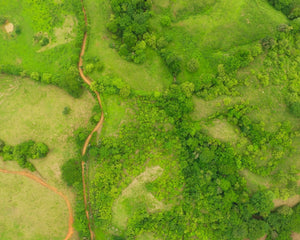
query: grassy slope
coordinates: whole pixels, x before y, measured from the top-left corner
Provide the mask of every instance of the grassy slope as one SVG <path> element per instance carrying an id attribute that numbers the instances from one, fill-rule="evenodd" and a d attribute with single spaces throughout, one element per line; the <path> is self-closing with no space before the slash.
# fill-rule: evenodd
<path id="1" fill-rule="evenodd" d="M 194 5 L 194 0 L 184 1 L 165 1 L 154 1 L 154 8 L 157 14 L 156 20 L 153 20 L 153 25 L 158 31 L 162 31 L 173 40 L 169 48 L 182 57 L 185 63 L 192 58 L 198 59 L 200 67 L 197 72 L 192 74 L 184 70 L 179 74 L 178 79 L 183 82 L 192 78 L 199 79 L 199 76 L 204 73 L 215 73 L 218 64 L 222 63 L 223 57 L 234 49 L 243 46 L 256 44 L 259 40 L 268 35 L 273 35 L 277 25 L 287 22 L 286 17 L 281 13 L 273 9 L 266 1 L 262 0 L 253 1 L 247 0 L 236 1 L 232 0 L 224 0 L 218 1 L 214 4 L 215 1 L 205 1 L 208 7 L 205 11 L 201 11 L 197 15 L 188 8 L 189 3 Z M 173 16 L 175 23 L 172 24 L 172 28 L 162 30 L 159 26 L 159 18 L 164 12 Z M 179 11 L 184 11 L 183 20 L 175 18 Z M 165 10 L 168 6 L 171 10 Z"/>
<path id="2" fill-rule="evenodd" d="M 12 145 L 31 139 L 44 142 L 49 146 L 50 152 L 46 158 L 32 161 L 45 180 L 50 184 L 54 185 L 64 192 L 71 200 L 74 200 L 74 196 L 70 189 L 68 189 L 62 181 L 60 175 L 60 168 L 65 161 L 72 157 L 76 153 L 72 150 L 75 148 L 72 138 L 72 132 L 78 127 L 86 125 L 91 114 L 91 109 L 94 103 L 95 103 L 91 95 L 85 92 L 80 99 L 75 99 L 57 87 L 51 86 L 45 86 L 30 80 L 4 76 L 0 76 L 0 138 Z M 0 167 L 15 170 L 20 168 L 15 163 L 0 161 Z M 61 113 L 66 105 L 72 109 L 70 115 L 65 116 Z M 58 205 L 50 211 L 61 211 L 60 208 L 67 209 L 62 201 L 63 205 Z"/>
<path id="3" fill-rule="evenodd" d="M 137 90 L 152 91 L 160 91 L 172 81 L 172 77 L 162 62 L 162 60 L 153 52 L 149 53 L 150 59 L 141 65 L 128 62 L 120 57 L 116 50 L 109 47 L 109 44 L 113 42 L 110 38 L 105 26 L 108 21 L 111 14 L 109 4 L 109 0 L 101 0 L 97 1 L 89 0 L 84 1 L 87 11 L 90 24 L 90 32 L 88 48 L 86 53 L 86 57 L 91 57 L 98 56 L 105 64 L 105 68 L 104 73 L 113 73 L 119 76 L 129 83 L 131 87 Z M 96 78 L 100 75 L 95 74 L 91 77 Z"/>

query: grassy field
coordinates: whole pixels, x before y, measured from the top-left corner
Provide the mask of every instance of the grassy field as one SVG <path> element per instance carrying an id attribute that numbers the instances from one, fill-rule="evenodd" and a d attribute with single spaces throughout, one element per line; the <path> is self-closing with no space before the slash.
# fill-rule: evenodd
<path id="1" fill-rule="evenodd" d="M 47 183 L 55 186 L 67 195 L 72 202 L 74 202 L 74 195 L 72 191 L 68 189 L 61 179 L 61 174 L 60 169 L 63 163 L 74 155 L 75 144 L 72 137 L 73 131 L 79 127 L 86 126 L 91 115 L 91 111 L 95 102 L 91 95 L 85 92 L 81 98 L 75 99 L 57 87 L 42 85 L 31 80 L 12 77 L 1 75 L 0 80 L 0 138 L 9 144 L 14 145 L 26 140 L 32 139 L 39 142 L 44 142 L 49 146 L 50 152 L 46 158 L 32 161 Z M 12 170 L 16 170 L 20 168 L 13 162 L 6 162 L 0 161 L 0 167 Z M 59 214 L 61 210 L 66 211 L 67 209 L 64 202 L 60 201 L 60 204 L 50 210 Z M 62 112 L 65 106 L 71 107 L 71 111 L 69 115 L 63 115 Z M 53 225 L 51 229 L 63 229 L 64 231 L 57 234 L 64 234 L 66 229 L 61 228 L 58 220 L 57 225 Z M 42 198 L 42 191 L 37 191 L 36 194 Z M 5 192 L 2 184 L 0 185 L 0 191 Z M 22 228 L 15 232 L 22 233 Z M 6 204 L 6 202 L 1 202 L 1 206 Z M 49 212 L 43 210 L 46 216 Z M 68 219 L 66 215 L 63 219 Z M 9 182 L 5 184 L 14 184 Z M 57 196 L 52 194 L 53 198 Z M 3 201 L 7 200 L 1 197 Z M 22 225 L 17 222 L 16 224 Z"/>
<path id="2" fill-rule="evenodd" d="M 12 24 L 14 30 L 9 34 L 5 29 L 5 24 L 0 23 L 0 51 L 1 55 L 6 57 L 0 59 L 0 73 L 4 68 L 3 72 L 15 75 L 19 75 L 21 71 L 28 76 L 33 72 L 38 72 L 41 77 L 44 73 L 51 74 L 51 82 L 61 86 L 66 87 L 63 76 L 71 65 L 76 65 L 80 49 L 76 44 L 76 36 L 79 36 L 78 29 L 78 20 L 72 8 L 68 7 L 71 0 L 66 0 L 64 4 L 59 3 L 53 0 L 34 2 L 27 0 L 21 2 L 17 0 L 8 1 L 0 0 L 0 16 L 5 18 L 7 23 Z M 44 38 L 47 38 L 46 42 L 42 43 Z"/>
<path id="3" fill-rule="evenodd" d="M 111 73 L 120 77 L 130 84 L 131 87 L 137 90 L 152 91 L 160 91 L 171 83 L 172 77 L 160 58 L 154 51 L 149 54 L 149 58 L 144 64 L 140 65 L 128 62 L 120 57 L 116 50 L 109 47 L 110 44 L 113 43 L 106 28 L 106 24 L 108 21 L 111 13 L 108 0 L 101 0 L 97 1 L 89 0 L 84 1 L 88 15 L 90 26 L 90 32 L 88 48 L 85 57 L 88 58 L 98 56 L 105 64 L 104 74 Z M 96 78 L 100 75 L 92 74 L 92 78 Z"/>
<path id="4" fill-rule="evenodd" d="M 274 35 L 277 25 L 288 22 L 286 18 L 282 13 L 275 10 L 264 0 L 253 1 L 247 0 L 238 1 L 230 0 L 225 0 L 217 1 L 213 0 L 197 1 L 193 0 L 183 1 L 154 1 L 154 8 L 156 15 L 152 22 L 153 27 L 159 32 L 164 32 L 165 36 L 172 40 L 169 48 L 183 58 L 185 64 L 189 59 L 194 58 L 198 60 L 200 67 L 198 71 L 194 73 L 190 73 L 185 70 L 187 66 L 183 66 L 183 71 L 178 75 L 178 80 L 183 82 L 192 79 L 199 79 L 200 74 L 208 74 L 215 73 L 218 65 L 224 61 L 224 57 L 236 49 L 253 46 L 260 40 L 266 36 L 270 36 Z M 159 19 L 164 15 L 170 16 L 173 20 L 171 28 L 161 29 Z"/>
<path id="5" fill-rule="evenodd" d="M 0 175 L 0 180 L 1 184 L 0 189 L 1 202 L 0 207 L 0 239 L 11 240 L 19 239 L 30 240 L 59 240 L 64 239 L 68 229 L 68 212 L 63 199 L 49 190 L 28 178 L 22 176 L 10 175 L 2 173 Z"/>

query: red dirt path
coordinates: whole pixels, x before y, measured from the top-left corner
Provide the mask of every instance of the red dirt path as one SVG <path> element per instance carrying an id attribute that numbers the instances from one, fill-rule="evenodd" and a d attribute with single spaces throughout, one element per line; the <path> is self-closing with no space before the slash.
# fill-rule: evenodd
<path id="1" fill-rule="evenodd" d="M 87 192 L 87 188 L 85 178 L 85 164 L 86 164 L 83 160 L 81 164 L 82 174 L 83 190 L 85 209 L 86 216 L 88 221 L 88 225 L 90 233 L 91 240 L 95 240 L 95 235 L 91 227 L 90 220 L 90 215 L 88 209 Z M 87 148 L 92 137 L 95 132 L 100 131 L 101 131 L 103 125 L 104 117 L 101 99 L 99 93 L 96 91 L 94 91 L 97 97 L 98 102 L 101 110 L 101 117 L 99 121 L 87 138 L 84 144 L 82 151 L 82 155 L 83 157 L 86 153 Z M 78 66 L 79 73 L 84 82 L 90 86 L 91 85 L 91 81 L 88 77 L 84 75 L 83 68 L 83 60 L 82 58 L 85 52 L 86 43 L 87 39 L 87 32 L 85 32 L 81 49 Z M 86 12 L 83 3 L 83 1 L 81 0 L 82 4 L 82 10 L 84 14 L 85 24 L 86 27 L 88 25 Z"/>
<path id="2" fill-rule="evenodd" d="M 24 171 L 13 171 L 2 169 L 0 169 L 0 172 L 8 174 L 11 174 L 24 176 L 31 179 L 45 187 L 49 189 L 55 193 L 63 198 L 67 205 L 69 213 L 68 232 L 64 240 L 69 240 L 73 233 L 74 233 L 73 224 L 74 219 L 73 218 L 73 211 L 70 202 L 66 196 L 64 194 L 54 187 L 50 185 L 45 182 L 40 178 L 36 176 L 31 173 Z"/>

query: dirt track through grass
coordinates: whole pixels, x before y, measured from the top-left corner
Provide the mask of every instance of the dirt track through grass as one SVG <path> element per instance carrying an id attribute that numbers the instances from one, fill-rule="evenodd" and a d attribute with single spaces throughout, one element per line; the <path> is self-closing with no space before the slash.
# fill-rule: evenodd
<path id="1" fill-rule="evenodd" d="M 83 193 L 84 197 L 85 211 L 88 222 L 88 225 L 90 233 L 91 240 L 95 240 L 95 235 L 91 227 L 89 210 L 88 209 L 88 200 L 87 202 L 88 197 L 87 188 L 85 178 L 85 164 L 86 164 L 83 160 L 81 164 L 82 171 Z M 82 151 L 82 155 L 83 157 L 86 153 L 87 148 L 92 137 L 95 132 L 100 131 L 101 131 L 103 125 L 104 117 L 101 99 L 99 93 L 96 91 L 94 91 L 97 97 L 98 102 L 101 110 L 101 117 L 99 121 L 87 138 L 84 144 Z M 83 58 L 82 58 L 85 52 L 86 45 L 87 39 L 87 32 L 85 32 L 81 49 L 78 66 L 79 73 L 84 82 L 90 86 L 91 82 L 91 81 L 88 77 L 84 75 L 83 70 Z M 83 4 L 83 0 L 81 0 L 82 4 L 82 10 L 84 14 L 85 27 L 89 26 L 88 25 L 86 12 Z"/>
<path id="2" fill-rule="evenodd" d="M 45 182 L 40 178 L 28 172 L 24 171 L 11 171 L 3 169 L 0 169 L 0 172 L 8 174 L 13 174 L 27 177 L 27 178 L 31 179 L 36 182 L 49 189 L 64 199 L 68 208 L 69 213 L 68 232 L 64 240 L 68 240 L 72 236 L 74 232 L 73 225 L 74 220 L 72 212 L 73 212 L 70 202 L 66 196 L 64 194 L 54 187 L 50 185 Z"/>

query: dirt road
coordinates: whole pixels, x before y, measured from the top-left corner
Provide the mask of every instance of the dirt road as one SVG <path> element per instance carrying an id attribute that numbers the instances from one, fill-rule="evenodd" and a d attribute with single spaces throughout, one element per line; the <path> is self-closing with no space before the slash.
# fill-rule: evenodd
<path id="1" fill-rule="evenodd" d="M 91 240 L 95 240 L 95 235 L 91 227 L 90 221 L 90 217 L 88 203 L 88 195 L 86 183 L 85 178 L 85 164 L 86 164 L 83 160 L 81 164 L 82 171 L 83 193 L 84 197 L 85 211 L 88 222 L 88 225 L 90 233 Z M 92 137 L 95 132 L 100 131 L 101 131 L 103 125 L 104 117 L 101 99 L 100 94 L 96 91 L 94 91 L 97 97 L 98 102 L 101 110 L 101 116 L 99 121 L 87 138 L 84 144 L 82 151 L 82 155 L 83 157 L 86 153 L 87 148 Z M 83 68 L 83 57 L 85 52 L 87 37 L 87 32 L 85 32 L 84 35 L 83 41 L 79 58 L 78 67 L 79 73 L 84 82 L 90 86 L 91 85 L 91 81 L 88 77 L 84 75 Z M 83 3 L 83 1 L 81 0 L 82 4 L 82 10 L 84 14 L 85 26 L 87 26 L 88 25 L 86 12 Z"/>
<path id="2" fill-rule="evenodd" d="M 69 240 L 72 235 L 74 231 L 73 226 L 73 220 L 74 222 L 73 215 L 73 211 L 70 202 L 66 196 L 64 194 L 54 187 L 50 185 L 45 182 L 40 178 L 36 176 L 31 173 L 24 171 L 13 171 L 2 169 L 0 169 L 0 172 L 8 174 L 12 174 L 24 176 L 31 179 L 45 187 L 49 189 L 55 193 L 63 198 L 66 203 L 67 207 L 68 207 L 69 215 L 68 228 L 68 232 L 64 240 Z"/>

